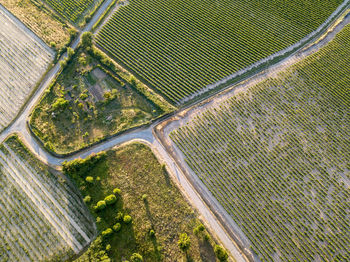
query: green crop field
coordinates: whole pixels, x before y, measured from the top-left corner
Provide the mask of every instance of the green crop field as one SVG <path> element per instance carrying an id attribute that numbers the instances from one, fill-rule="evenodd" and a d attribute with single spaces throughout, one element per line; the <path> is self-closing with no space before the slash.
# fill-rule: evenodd
<path id="1" fill-rule="evenodd" d="M 184 102 L 184 99 L 210 85 L 275 53 L 288 47 L 302 39 L 320 26 L 343 1 L 339 0 L 312 1 L 306 0 L 297 1 L 287 0 L 256 0 L 248 1 L 226 0 L 209 1 L 199 0 L 188 1 L 182 0 L 132 0 L 128 5 L 119 9 L 97 35 L 97 44 L 114 56 L 117 61 L 135 73 L 150 85 L 174 103 Z"/>
<path id="2" fill-rule="evenodd" d="M 332 42 L 319 51 L 281 73 L 276 77 L 268 79 L 247 90 L 242 90 L 219 104 L 212 106 L 190 120 L 170 135 L 171 138 L 182 152 L 188 165 L 201 180 L 232 217 L 251 242 L 251 249 L 263 261 L 350 261 L 350 219 L 350 116 L 349 112 L 350 100 L 350 24 L 336 36 Z"/>
<path id="3" fill-rule="evenodd" d="M 74 23 L 78 22 L 81 17 L 86 11 L 86 10 L 94 8 L 94 7 L 99 5 L 104 1 L 102 0 L 42 0 L 42 1 L 47 3 L 48 4 L 61 15 L 68 20 Z"/>

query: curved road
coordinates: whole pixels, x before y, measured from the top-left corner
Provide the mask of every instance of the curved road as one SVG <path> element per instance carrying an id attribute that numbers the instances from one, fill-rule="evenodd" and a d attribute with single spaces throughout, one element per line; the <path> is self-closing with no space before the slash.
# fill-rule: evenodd
<path id="1" fill-rule="evenodd" d="M 27 127 L 27 121 L 33 108 L 39 100 L 46 89 L 61 70 L 61 66 L 58 62 L 47 74 L 37 90 L 29 100 L 24 108 L 11 125 L 0 134 L 0 144 L 10 135 L 17 132 L 29 149 L 40 159 L 44 162 L 56 168 L 60 167 L 63 161 L 69 161 L 78 158 L 84 158 L 93 153 L 101 152 L 122 144 L 137 141 L 148 145 L 160 161 L 165 163 L 169 172 L 178 186 L 191 203 L 192 205 L 196 207 L 205 223 L 233 256 L 239 262 L 247 260 L 230 236 L 224 229 L 210 209 L 204 202 L 200 196 L 164 147 L 158 140 L 153 132 L 154 128 L 159 123 L 155 123 L 147 128 L 141 128 L 110 139 L 67 158 L 60 158 L 53 156 L 43 149 L 35 138 L 31 134 Z M 112 2 L 112 0 L 106 0 L 83 30 L 79 34 L 75 40 L 71 45 L 71 49 L 76 49 L 79 43 L 81 34 L 90 30 L 95 23 Z M 328 36 L 322 44 L 317 44 L 317 49 L 333 38 Z M 349 23 L 349 19 L 345 19 L 346 21 L 342 25 Z M 284 60 L 296 59 L 292 57 L 289 57 Z M 60 59 L 64 59 L 65 56 Z"/>

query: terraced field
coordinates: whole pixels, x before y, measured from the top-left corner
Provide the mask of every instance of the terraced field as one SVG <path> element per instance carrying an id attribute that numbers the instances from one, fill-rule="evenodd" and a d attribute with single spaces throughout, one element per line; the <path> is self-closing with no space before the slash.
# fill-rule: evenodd
<path id="1" fill-rule="evenodd" d="M 65 18 L 69 21 L 73 22 L 74 23 L 78 22 L 82 15 L 88 10 L 100 5 L 104 0 L 42 0 L 42 1 L 47 3 L 48 4 L 56 11 Z"/>
<path id="2" fill-rule="evenodd" d="M 350 83 L 350 24 L 336 36 L 332 42 L 318 52 L 286 70 L 274 78 L 270 78 L 246 90 L 242 89 L 221 103 L 211 106 L 203 112 L 189 116 L 185 123 L 169 136 L 181 151 L 188 166 L 200 179 L 236 222 L 250 241 L 252 251 L 263 261 L 350 261 L 350 205 Z"/>
<path id="3" fill-rule="evenodd" d="M 185 102 L 207 88 L 214 88 L 216 82 L 242 70 L 261 60 L 298 42 L 319 27 L 343 1 L 339 0 L 312 1 L 306 0 L 299 1 L 285 0 L 255 0 L 251 1 L 223 0 L 214 1 L 200 0 L 189 1 L 181 0 L 133 0 L 126 6 L 119 9 L 97 35 L 97 44 L 112 55 L 120 63 L 136 74 L 170 100 L 175 103 Z"/>
<path id="4" fill-rule="evenodd" d="M 66 259 L 82 250 L 90 241 L 95 233 L 94 222 L 78 191 L 62 174 L 53 173 L 46 167 L 33 158 L 15 137 L 12 137 L 0 146 L 0 261 L 55 261 Z"/>
<path id="5" fill-rule="evenodd" d="M 41 78 L 47 69 L 54 56 L 54 52 L 41 40 L 37 37 L 0 5 L 0 94 L 0 131 L 9 124 L 18 113 L 32 91 L 36 84 Z"/>

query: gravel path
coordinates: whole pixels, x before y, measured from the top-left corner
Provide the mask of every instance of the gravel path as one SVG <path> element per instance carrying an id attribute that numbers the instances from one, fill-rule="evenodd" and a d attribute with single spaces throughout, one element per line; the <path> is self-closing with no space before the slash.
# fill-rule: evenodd
<path id="1" fill-rule="evenodd" d="M 197 191 L 209 198 L 210 202 L 215 202 L 214 198 L 203 190 L 198 184 L 192 184 L 184 173 L 183 167 L 187 166 L 181 164 L 181 168 L 176 163 L 181 157 L 176 156 L 180 152 L 175 152 L 176 161 L 175 162 L 170 152 L 171 148 L 165 146 L 158 139 L 159 132 L 155 135 L 154 131 L 159 131 L 159 122 L 156 122 L 148 128 L 141 128 L 134 131 L 125 133 L 120 136 L 112 138 L 65 159 L 54 157 L 43 149 L 38 142 L 30 133 L 26 125 L 26 122 L 33 108 L 53 79 L 61 70 L 59 63 L 57 63 L 46 76 L 42 83 L 36 92 L 31 98 L 21 113 L 13 123 L 0 134 L 0 145 L 11 133 L 18 133 L 24 142 L 35 155 L 44 162 L 52 166 L 59 167 L 63 161 L 75 159 L 80 157 L 83 158 L 93 153 L 104 151 L 119 145 L 137 141 L 150 146 L 152 150 L 161 162 L 165 163 L 169 172 L 176 183 L 192 205 L 196 207 L 205 223 L 213 234 L 216 235 L 237 261 L 246 261 L 247 257 L 242 253 L 233 239 L 232 232 L 228 233 L 217 219 L 218 214 L 214 214 Z M 172 125 L 173 127 L 186 120 L 196 112 L 200 112 L 205 107 L 209 106 L 213 103 L 216 103 L 235 92 L 240 88 L 245 88 L 275 72 L 284 68 L 288 65 L 300 60 L 306 55 L 317 50 L 332 39 L 334 37 L 336 30 L 340 30 L 344 25 L 350 23 L 348 15 L 342 23 L 338 24 L 332 32 L 316 44 L 303 51 L 293 55 L 277 65 L 254 77 L 240 85 L 230 88 L 221 94 L 209 99 L 199 107 L 197 106 L 178 113 L 177 117 L 166 120 L 165 123 L 175 120 Z M 90 22 L 80 34 L 91 29 L 94 24 L 113 0 L 107 0 L 96 13 Z M 79 37 L 70 45 L 74 49 L 77 47 L 80 37 Z M 242 235 L 240 240 L 245 247 L 249 243 Z M 168 139 L 166 135 L 160 139 Z M 224 213 L 220 214 L 222 220 Z M 187 169 L 186 171 L 191 174 L 191 171 Z M 236 226 L 232 224 L 233 228 Z M 250 254 L 245 250 L 246 253 Z"/>

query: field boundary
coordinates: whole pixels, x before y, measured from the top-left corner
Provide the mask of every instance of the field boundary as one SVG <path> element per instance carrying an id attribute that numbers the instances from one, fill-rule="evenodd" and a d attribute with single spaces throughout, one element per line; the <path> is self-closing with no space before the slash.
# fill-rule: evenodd
<path id="1" fill-rule="evenodd" d="M 177 103 L 177 105 L 186 104 L 192 105 L 198 103 L 197 99 L 201 102 L 201 95 L 205 99 L 218 93 L 233 85 L 245 80 L 271 66 L 278 64 L 286 58 L 290 57 L 297 53 L 301 50 L 306 46 L 314 41 L 327 31 L 330 25 L 342 15 L 350 6 L 350 0 L 345 0 L 318 28 L 302 39 L 296 43 L 265 58 L 247 67 L 242 69 L 237 72 L 222 79 L 214 83 L 209 85 L 187 97 L 184 98 Z M 213 93 L 211 94 L 211 90 Z"/>
<path id="2" fill-rule="evenodd" d="M 298 52 L 281 63 L 276 64 L 264 72 L 256 75 L 241 83 L 230 87 L 229 89 L 223 90 L 218 94 L 208 98 L 198 104 L 192 106 L 175 114 L 171 117 L 162 122 L 154 128 L 154 135 L 164 147 L 167 152 L 174 160 L 183 173 L 191 183 L 201 197 L 223 226 L 247 257 L 251 261 L 259 261 L 256 255 L 249 250 L 249 241 L 246 240 L 244 234 L 223 207 L 212 195 L 207 188 L 188 165 L 186 162 L 183 154 L 169 137 L 169 133 L 185 123 L 189 122 L 196 116 L 208 108 L 212 107 L 224 100 L 232 96 L 253 86 L 264 79 L 272 76 L 298 62 L 310 55 L 316 52 L 321 48 L 328 44 L 335 36 L 340 31 L 347 25 L 350 24 L 350 9 L 348 9 L 346 14 L 340 22 L 335 22 L 336 25 L 324 35 L 317 42 Z"/>

